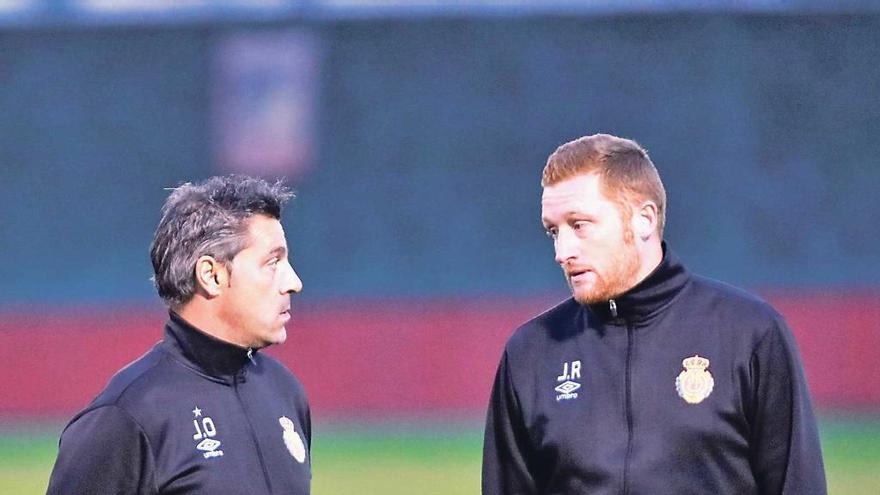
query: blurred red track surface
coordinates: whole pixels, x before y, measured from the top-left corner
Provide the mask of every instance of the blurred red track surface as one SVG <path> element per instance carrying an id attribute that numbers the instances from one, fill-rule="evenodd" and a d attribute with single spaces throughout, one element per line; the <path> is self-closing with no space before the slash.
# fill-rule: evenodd
<path id="1" fill-rule="evenodd" d="M 289 327 L 287 344 L 267 350 L 291 368 L 306 386 L 315 416 L 352 416 L 421 415 L 439 417 L 446 415 L 482 415 L 503 345 L 514 328 L 553 303 L 546 298 L 507 300 L 402 301 L 398 300 L 325 303 L 310 306 L 294 304 L 294 318 Z M 40 312 L 8 311 L 0 313 L 0 358 L 5 374 L 0 393 L 0 418 L 10 420 L 67 417 L 87 404 L 117 370 L 144 353 L 161 338 L 164 312 L 145 309 L 91 309 L 87 311 Z M 880 347 L 880 294 L 871 291 L 811 292 L 767 292 L 763 293 L 787 318 L 796 335 L 815 402 L 823 409 L 880 409 L 880 368 L 874 364 Z"/>

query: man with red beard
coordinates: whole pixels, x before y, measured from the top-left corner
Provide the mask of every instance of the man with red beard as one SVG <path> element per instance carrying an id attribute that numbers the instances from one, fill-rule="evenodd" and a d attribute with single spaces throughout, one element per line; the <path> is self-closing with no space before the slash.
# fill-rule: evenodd
<path id="1" fill-rule="evenodd" d="M 484 494 L 812 494 L 826 494 L 823 463 L 814 415 L 794 340 L 782 317 L 770 305 L 741 290 L 691 274 L 663 242 L 666 198 L 662 182 L 646 151 L 633 141 L 599 133 L 561 145 L 550 157 L 543 172 L 542 223 L 554 243 L 556 256 L 574 296 L 521 326 L 508 341 L 495 378 L 486 424 L 482 484 Z"/>

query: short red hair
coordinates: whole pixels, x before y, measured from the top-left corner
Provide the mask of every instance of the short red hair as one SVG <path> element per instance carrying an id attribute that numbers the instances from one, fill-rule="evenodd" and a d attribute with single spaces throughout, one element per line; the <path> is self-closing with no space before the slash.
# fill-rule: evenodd
<path id="1" fill-rule="evenodd" d="M 656 204 L 658 219 L 658 233 L 662 239 L 665 223 L 666 193 L 658 172 L 648 155 L 647 151 L 634 141 L 606 134 L 596 134 L 582 137 L 559 146 L 549 157 L 543 171 L 541 183 L 542 187 L 548 187 L 578 175 L 595 173 L 599 175 L 602 192 L 620 205 L 625 218 L 631 218 L 633 203 L 649 200 Z"/>

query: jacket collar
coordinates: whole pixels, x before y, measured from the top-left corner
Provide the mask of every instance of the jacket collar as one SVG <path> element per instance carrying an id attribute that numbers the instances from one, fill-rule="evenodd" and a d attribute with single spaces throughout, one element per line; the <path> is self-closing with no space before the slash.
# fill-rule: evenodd
<path id="1" fill-rule="evenodd" d="M 603 321 L 625 323 L 643 323 L 651 319 L 672 302 L 690 280 L 691 276 L 675 254 L 670 251 L 664 241 L 662 245 L 663 257 L 660 263 L 647 277 L 634 287 L 619 296 L 608 301 L 589 305 L 590 312 L 600 317 Z"/>
<path id="2" fill-rule="evenodd" d="M 193 326 L 173 311 L 170 311 L 170 317 L 165 326 L 165 335 L 164 342 L 167 349 L 178 359 L 197 371 L 212 378 L 228 383 L 233 383 L 234 378 L 251 360 L 252 353 L 256 351 L 238 346 L 218 339 Z"/>

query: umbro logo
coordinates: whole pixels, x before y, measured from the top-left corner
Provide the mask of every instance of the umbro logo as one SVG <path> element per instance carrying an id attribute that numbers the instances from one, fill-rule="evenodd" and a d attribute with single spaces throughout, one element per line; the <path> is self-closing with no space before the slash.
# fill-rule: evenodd
<path id="1" fill-rule="evenodd" d="M 581 386 L 580 384 L 572 381 L 566 381 L 554 389 L 561 394 L 569 394 L 579 389 Z"/>
<path id="2" fill-rule="evenodd" d="M 195 447 L 199 450 L 213 452 L 220 446 L 221 442 L 216 440 L 210 439 L 204 439 Z"/>
<path id="3" fill-rule="evenodd" d="M 556 377 L 557 382 L 563 382 L 556 386 L 554 390 L 559 393 L 555 396 L 557 401 L 576 399 L 578 396 L 577 390 L 581 389 L 581 384 L 576 381 L 581 379 L 581 361 L 577 360 L 570 362 L 565 362 L 563 366 L 563 373 Z"/>
<path id="4" fill-rule="evenodd" d="M 205 459 L 220 457 L 224 455 L 223 451 L 218 449 L 222 443 L 218 440 L 214 439 L 218 432 L 212 417 L 203 416 L 202 410 L 196 406 L 192 411 L 194 418 L 201 418 L 192 420 L 195 432 L 192 437 L 194 441 L 200 441 L 196 446 L 197 450 L 202 451 L 202 454 Z"/>

